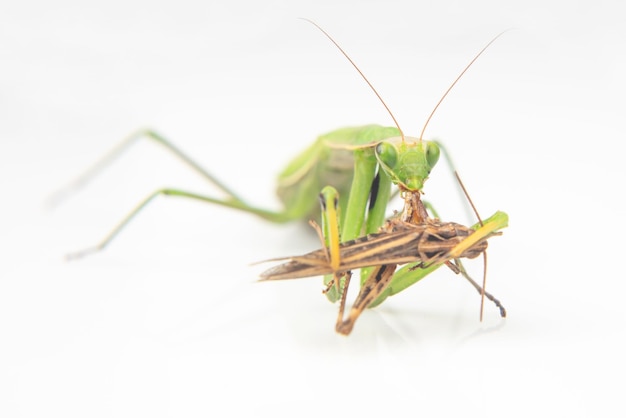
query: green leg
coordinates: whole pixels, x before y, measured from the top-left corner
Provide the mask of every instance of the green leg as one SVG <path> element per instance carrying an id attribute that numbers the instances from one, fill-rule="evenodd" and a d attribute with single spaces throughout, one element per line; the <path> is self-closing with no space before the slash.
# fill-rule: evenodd
<path id="1" fill-rule="evenodd" d="M 50 205 L 54 205 L 87 184 L 139 140 L 146 139 L 154 141 L 179 158 L 183 163 L 226 194 L 226 198 L 220 199 L 175 189 L 164 189 L 156 191 L 146 198 L 129 213 L 97 246 L 69 255 L 68 258 L 75 258 L 99 251 L 105 248 L 136 215 L 156 197 L 160 195 L 183 197 L 202 201 L 240 210 L 246 212 L 251 213 L 273 222 L 280 223 L 293 220 L 296 216 L 286 211 L 279 212 L 261 209 L 250 205 L 243 200 L 232 190 L 162 136 L 152 130 L 141 130 L 128 137 L 101 159 L 92 167 L 64 188 L 53 195 L 49 201 Z"/>
<path id="2" fill-rule="evenodd" d="M 379 171 L 377 177 L 376 195 L 370 195 L 370 199 L 365 234 L 377 233 L 385 221 L 386 217 L 386 212 L 388 204 L 391 198 L 391 193 L 392 183 L 390 177 Z"/>
<path id="3" fill-rule="evenodd" d="M 151 140 L 161 145 L 208 181 L 213 184 L 234 200 L 242 202 L 242 199 L 233 191 L 175 146 L 168 140 L 159 134 L 151 130 L 138 130 L 126 138 L 121 143 L 106 154 L 90 168 L 64 188 L 53 195 L 49 200 L 52 205 L 55 205 L 87 184 L 103 171 L 108 166 L 116 160 L 137 142 L 143 139 Z"/>
<path id="4" fill-rule="evenodd" d="M 269 211 L 252 207 L 242 202 L 236 200 L 226 201 L 177 189 L 162 189 L 154 192 L 141 202 L 97 245 L 74 253 L 68 254 L 66 259 L 76 259 L 102 250 L 110 244 L 114 239 L 130 222 L 136 215 L 158 196 L 174 196 L 197 200 L 237 209 L 256 214 L 266 219 L 278 222 L 282 222 L 282 215 Z"/>
<path id="5" fill-rule="evenodd" d="M 355 165 L 353 178 L 348 201 L 345 212 L 342 216 L 341 241 L 343 242 L 355 239 L 362 234 L 362 230 L 364 222 L 367 203 L 375 176 L 377 163 L 373 149 L 368 148 L 354 150 Z"/>
<path id="6" fill-rule="evenodd" d="M 391 180 L 386 174 L 378 172 L 378 184 L 376 196 L 371 196 L 366 227 L 366 234 L 377 233 L 386 219 L 386 210 L 391 196 Z M 360 281 L 361 287 L 365 285 L 366 279 L 371 276 L 375 269 L 371 267 L 361 268 L 360 275 Z"/>

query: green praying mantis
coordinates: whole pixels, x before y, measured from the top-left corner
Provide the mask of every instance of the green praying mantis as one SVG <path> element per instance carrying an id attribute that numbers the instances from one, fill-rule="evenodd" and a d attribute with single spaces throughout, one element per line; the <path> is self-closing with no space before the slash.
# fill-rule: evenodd
<path id="1" fill-rule="evenodd" d="M 401 223 L 413 225 L 424 225 L 432 222 L 425 205 L 421 200 L 424 184 L 439 159 L 442 147 L 439 143 L 422 139 L 427 126 L 442 101 L 474 62 L 501 34 L 491 40 L 464 69 L 443 95 L 427 119 L 419 137 L 405 136 L 394 116 L 380 95 L 353 61 L 329 34 L 314 22 L 305 19 L 318 28 L 343 54 L 367 83 L 390 115 L 395 126 L 387 127 L 376 125 L 343 128 L 318 137 L 316 141 L 288 164 L 278 176 L 277 194 L 283 205 L 282 210 L 269 210 L 252 205 L 163 136 L 152 130 L 143 130 L 132 134 L 58 195 L 62 196 L 85 184 L 137 140 L 148 139 L 160 144 L 222 192 L 226 197 L 207 196 L 180 189 L 166 188 L 155 191 L 142 201 L 97 245 L 69 255 L 68 258 L 77 258 L 102 250 L 109 245 L 137 214 L 158 196 L 175 196 L 228 207 L 252 214 L 269 221 L 279 223 L 301 220 L 319 219 L 319 195 L 322 203 L 320 235 L 328 252 L 329 273 L 326 278 L 327 295 L 331 301 L 344 303 L 350 272 L 341 271 L 341 245 L 378 232 L 385 223 L 387 208 L 392 196 L 392 186 L 396 186 L 404 201 L 404 207 L 399 217 Z M 472 248 L 478 241 L 469 244 L 470 235 L 448 249 L 445 255 L 434 261 L 418 268 L 403 269 L 394 273 L 389 267 L 394 260 L 386 260 L 383 251 L 379 257 L 384 264 L 377 266 L 362 263 L 361 281 L 364 285 L 370 277 L 385 275 L 386 287 L 375 300 L 369 300 L 363 307 L 378 305 L 385 297 L 403 290 L 427 275 L 439 266 L 464 256 L 464 251 Z M 484 240 L 508 225 L 508 216 L 495 214 L 489 226 L 475 226 L 476 233 Z M 342 332 L 338 325 L 337 331 L 347 334 L 351 329 Z"/>

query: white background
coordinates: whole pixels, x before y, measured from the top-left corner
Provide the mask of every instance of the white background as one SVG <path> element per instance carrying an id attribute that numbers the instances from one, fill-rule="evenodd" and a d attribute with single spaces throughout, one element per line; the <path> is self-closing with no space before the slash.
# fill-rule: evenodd
<path id="1" fill-rule="evenodd" d="M 396 416 L 616 416 L 624 414 L 623 392 L 626 315 L 623 258 L 624 103 L 626 63 L 624 48 L 623 5 L 618 1 L 440 1 L 435 4 L 402 1 L 231 1 L 222 3 L 185 1 L 11 2 L 0 2 L 0 415 L 4 417 L 66 417 L 219 416 L 315 416 L 392 414 Z M 360 66 L 387 101 L 405 131 L 416 136 L 440 95 L 479 49 L 500 31 L 510 28 L 469 71 L 439 109 L 425 136 L 441 138 L 449 146 L 473 199 L 484 217 L 499 209 L 510 213 L 510 229 L 490 243 L 489 288 L 510 311 L 504 322 L 488 304 L 484 323 L 478 321 L 479 297 L 463 280 L 443 270 L 362 316 L 348 339 L 333 332 L 336 309 L 320 295 L 320 278 L 276 283 L 255 283 L 264 266 L 249 266 L 254 261 L 304 252 L 319 246 L 314 235 L 303 224 L 276 226 L 242 213 L 182 199 L 159 199 L 135 220 L 105 252 L 71 263 L 63 262 L 63 254 L 96 243 L 142 198 L 160 186 L 172 186 L 214 195 L 219 193 L 154 144 L 142 142 L 90 184 L 51 210 L 45 200 L 136 128 L 148 126 L 162 132 L 253 203 L 278 209 L 273 179 L 287 161 L 320 134 L 342 126 L 392 122 L 365 83 L 321 33 L 298 17 L 312 18 L 328 30 Z M 442 163 L 426 185 L 426 197 L 438 206 L 443 219 L 471 223 L 448 169 Z M 480 261 L 471 270 L 480 276 Z"/>

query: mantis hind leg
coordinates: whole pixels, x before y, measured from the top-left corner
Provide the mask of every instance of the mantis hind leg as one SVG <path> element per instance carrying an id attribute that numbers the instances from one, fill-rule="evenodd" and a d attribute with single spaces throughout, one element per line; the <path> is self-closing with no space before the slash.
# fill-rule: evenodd
<path id="1" fill-rule="evenodd" d="M 275 216 L 281 216 L 279 214 L 252 207 L 237 201 L 226 201 L 178 189 L 171 189 L 161 189 L 154 192 L 142 201 L 125 217 L 114 228 L 102 241 L 96 245 L 67 255 L 66 259 L 70 260 L 80 258 L 100 251 L 107 247 L 116 237 L 130 222 L 134 218 L 150 203 L 158 196 L 174 196 L 203 201 L 242 210 L 253 213 L 271 220 Z"/>
<path id="2" fill-rule="evenodd" d="M 125 139 L 116 147 L 99 160 L 90 168 L 64 188 L 53 194 L 48 203 L 54 206 L 87 184 L 124 153 L 136 142 L 143 139 L 151 140 L 163 146 L 168 151 L 177 157 L 186 165 L 225 194 L 226 198 L 217 198 L 198 194 L 178 189 L 162 189 L 155 191 L 137 205 L 101 242 L 94 246 L 68 255 L 67 258 L 78 258 L 104 249 L 129 223 L 136 215 L 158 196 L 175 196 L 197 200 L 232 208 L 253 214 L 270 221 L 278 223 L 286 222 L 296 218 L 287 211 L 274 211 L 258 208 L 247 203 L 237 194 L 163 136 L 151 130 L 141 130 L 132 134 Z"/>
<path id="3" fill-rule="evenodd" d="M 232 199 L 241 201 L 242 199 L 234 192 L 200 165 L 163 136 L 154 131 L 147 129 L 143 129 L 135 132 L 128 136 L 84 172 L 66 186 L 52 195 L 48 203 L 53 206 L 57 204 L 86 185 L 102 172 L 106 168 L 130 149 L 134 144 L 143 139 L 150 140 L 161 145 L 168 151 L 180 159 L 182 162 L 226 194 Z"/>

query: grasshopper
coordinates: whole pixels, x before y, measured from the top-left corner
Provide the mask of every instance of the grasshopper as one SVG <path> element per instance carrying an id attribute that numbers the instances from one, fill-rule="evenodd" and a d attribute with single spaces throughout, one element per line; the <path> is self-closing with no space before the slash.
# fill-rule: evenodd
<path id="1" fill-rule="evenodd" d="M 325 245 L 325 240 L 320 227 L 312 221 L 312 225 L 317 231 L 324 248 L 303 255 L 269 260 L 273 261 L 290 260 L 261 273 L 261 281 L 282 280 L 332 274 L 332 278 L 328 283 L 325 293 L 342 280 L 339 312 L 336 324 L 336 331 L 347 336 L 351 332 L 355 322 L 365 308 L 377 306 L 389 296 L 397 293 L 420 280 L 444 264 L 451 268 L 457 274 L 461 273 L 476 289 L 482 297 L 491 300 L 499 308 L 501 317 L 506 317 L 506 310 L 494 296 L 485 291 L 485 275 L 482 288 L 466 272 L 459 258 L 471 259 L 483 254 L 486 262 L 487 238 L 501 234 L 500 230 L 508 226 L 508 214 L 498 211 L 489 218 L 469 228 L 453 222 L 443 222 L 428 217 L 424 223 L 410 223 L 399 216 L 386 221 L 378 233 L 371 234 L 339 244 L 337 255 L 333 255 Z M 351 270 L 365 267 L 371 268 L 362 279 L 360 291 L 350 311 L 348 318 L 344 319 L 347 290 L 352 275 Z M 397 265 L 409 264 L 396 272 Z M 481 321 L 484 303 L 481 299 Z M 320 200 L 324 203 L 325 196 L 321 193 Z M 462 183 L 463 192 L 467 193 Z"/>

